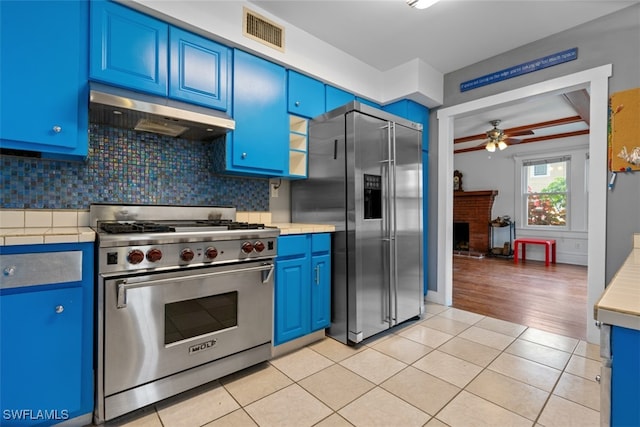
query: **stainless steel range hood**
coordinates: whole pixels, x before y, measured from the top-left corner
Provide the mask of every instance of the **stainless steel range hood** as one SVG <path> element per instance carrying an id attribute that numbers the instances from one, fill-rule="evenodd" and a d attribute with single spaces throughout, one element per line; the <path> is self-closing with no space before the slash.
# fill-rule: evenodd
<path id="1" fill-rule="evenodd" d="M 225 134 L 228 130 L 235 130 L 235 121 L 223 112 L 165 98 L 140 93 L 96 83 L 91 83 L 90 90 L 90 112 L 89 119 L 91 123 L 108 125 L 120 128 L 149 132 L 192 140 L 207 141 Z"/>

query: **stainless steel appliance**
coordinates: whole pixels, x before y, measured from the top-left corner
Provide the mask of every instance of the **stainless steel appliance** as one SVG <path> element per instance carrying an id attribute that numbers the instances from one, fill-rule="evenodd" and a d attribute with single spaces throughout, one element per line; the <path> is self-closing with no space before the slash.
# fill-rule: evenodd
<path id="1" fill-rule="evenodd" d="M 292 221 L 328 224 L 336 226 L 332 244 L 332 320 L 327 334 L 344 343 L 355 343 L 423 313 L 424 307 L 422 276 L 421 148 L 422 126 L 357 102 L 353 102 L 312 120 L 309 125 L 308 180 L 292 182 Z"/>
<path id="2" fill-rule="evenodd" d="M 154 133 L 192 140 L 205 141 L 211 140 L 235 129 L 235 121 L 228 115 L 221 111 L 162 97 L 132 91 L 95 82 L 90 84 L 90 122 L 97 124 L 104 124 L 121 128 Z"/>
<path id="3" fill-rule="evenodd" d="M 278 230 L 261 224 L 235 223 L 235 208 L 110 205 L 91 205 L 90 220 L 97 233 L 97 309 L 96 404 L 93 421 L 100 423 L 270 358 L 273 309 L 273 276 Z"/>

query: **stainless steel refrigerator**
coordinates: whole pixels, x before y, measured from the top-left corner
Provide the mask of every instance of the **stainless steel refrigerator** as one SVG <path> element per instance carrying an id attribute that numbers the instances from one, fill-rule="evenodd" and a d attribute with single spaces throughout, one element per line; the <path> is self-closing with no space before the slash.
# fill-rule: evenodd
<path id="1" fill-rule="evenodd" d="M 354 344 L 423 313 L 424 307 L 422 269 L 422 154 L 421 149 L 422 125 L 354 101 L 314 119 L 309 123 L 308 164 L 308 179 L 291 183 L 292 222 L 330 224 L 337 227 L 332 239 L 331 325 L 327 335 L 347 344 Z"/>

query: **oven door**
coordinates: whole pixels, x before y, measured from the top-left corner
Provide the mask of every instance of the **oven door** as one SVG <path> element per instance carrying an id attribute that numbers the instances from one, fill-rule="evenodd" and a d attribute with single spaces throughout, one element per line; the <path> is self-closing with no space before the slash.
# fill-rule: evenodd
<path id="1" fill-rule="evenodd" d="M 104 394 L 108 396 L 230 355 L 271 341 L 272 329 L 273 281 L 273 262 L 254 262 L 212 267 L 184 272 L 162 273 L 147 275 L 104 279 Z"/>

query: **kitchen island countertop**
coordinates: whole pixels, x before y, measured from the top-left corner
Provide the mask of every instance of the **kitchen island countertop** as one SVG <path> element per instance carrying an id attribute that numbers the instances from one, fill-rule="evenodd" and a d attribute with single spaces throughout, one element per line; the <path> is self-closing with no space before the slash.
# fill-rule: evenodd
<path id="1" fill-rule="evenodd" d="M 640 232 L 633 235 L 634 242 L 632 251 L 624 263 L 605 290 L 599 300 L 594 307 L 594 315 L 595 319 L 605 324 L 619 326 L 631 329 L 640 330 Z"/>

